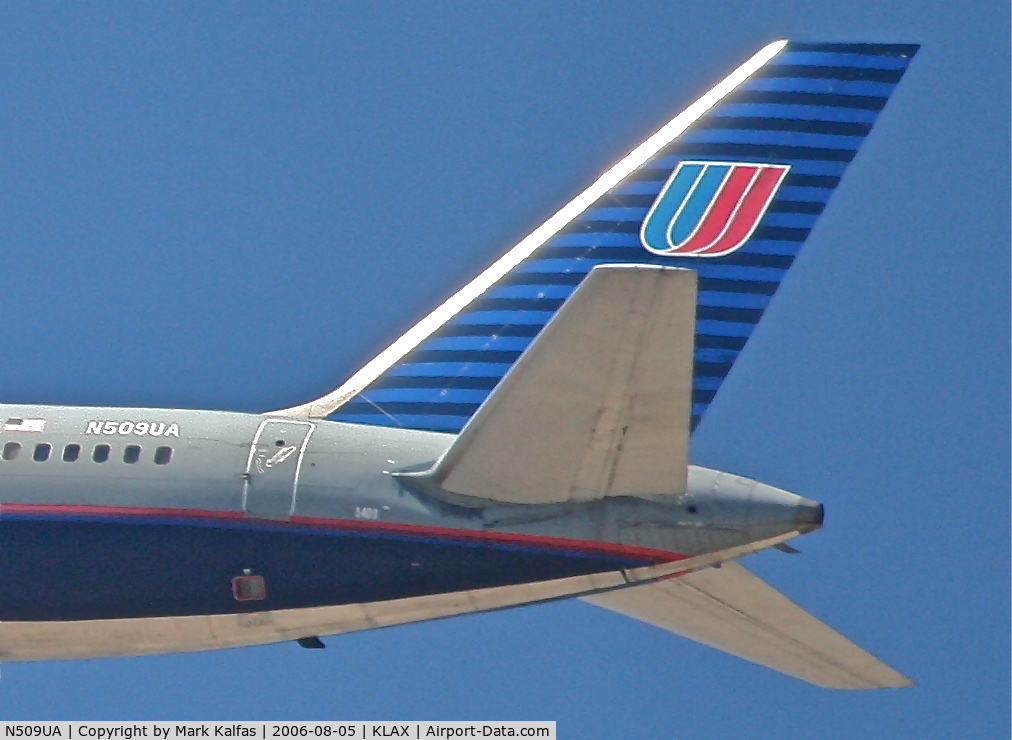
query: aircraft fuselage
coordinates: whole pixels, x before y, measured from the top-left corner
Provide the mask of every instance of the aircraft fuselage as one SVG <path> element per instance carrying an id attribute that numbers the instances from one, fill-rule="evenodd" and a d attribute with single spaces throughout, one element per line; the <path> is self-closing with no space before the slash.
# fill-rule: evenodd
<path id="1" fill-rule="evenodd" d="M 455 438 L 448 434 L 238 413 L 185 410 L 4 406 L 0 491 L 0 658 L 33 657 L 3 635 L 29 623 L 115 625 L 137 620 L 254 614 L 410 600 L 608 573 L 732 549 L 814 528 L 821 522 L 821 507 L 780 490 L 704 468 L 689 468 L 689 493 L 538 505 L 505 505 L 475 508 L 454 504 L 399 474 L 429 469 Z M 59 654 L 59 646 L 49 645 L 45 657 Z M 123 644 L 125 653 L 149 651 Z"/>

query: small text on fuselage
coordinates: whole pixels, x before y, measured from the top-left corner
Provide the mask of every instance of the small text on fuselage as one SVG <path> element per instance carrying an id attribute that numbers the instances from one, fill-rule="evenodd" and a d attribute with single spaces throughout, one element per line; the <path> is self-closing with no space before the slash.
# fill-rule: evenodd
<path id="1" fill-rule="evenodd" d="M 86 430 L 86 434 L 130 436 L 180 437 L 179 424 L 153 421 L 139 421 L 125 420 L 119 421 L 105 420 L 89 421 Z"/>

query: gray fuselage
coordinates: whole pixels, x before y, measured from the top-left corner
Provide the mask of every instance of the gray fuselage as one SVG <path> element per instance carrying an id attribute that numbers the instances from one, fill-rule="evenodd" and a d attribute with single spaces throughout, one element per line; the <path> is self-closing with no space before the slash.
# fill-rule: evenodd
<path id="1" fill-rule="evenodd" d="M 29 625 L 127 622 L 390 603 L 575 578 L 707 555 L 736 557 L 746 546 L 811 530 L 821 524 L 821 506 L 784 491 L 717 471 L 690 466 L 687 493 L 673 496 L 662 491 L 585 502 L 465 506 L 408 475 L 432 468 L 456 435 L 324 421 L 213 411 L 3 405 L 3 452 L 0 466 L 0 619 L 0 658 L 34 657 L 12 645 Z M 62 654 L 52 644 L 42 657 Z M 120 652 L 157 651 L 126 646 Z"/>

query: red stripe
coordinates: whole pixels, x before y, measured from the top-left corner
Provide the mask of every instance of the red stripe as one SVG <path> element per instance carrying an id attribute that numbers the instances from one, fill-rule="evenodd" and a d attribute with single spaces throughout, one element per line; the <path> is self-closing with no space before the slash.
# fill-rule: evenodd
<path id="1" fill-rule="evenodd" d="M 718 239 L 755 176 L 758 167 L 736 166 L 724 183 L 709 211 L 695 232 L 681 245 L 676 246 L 675 252 L 680 254 L 695 253 L 708 248 Z"/>
<path id="2" fill-rule="evenodd" d="M 647 560 L 653 562 L 670 562 L 686 559 L 686 555 L 667 551 L 610 543 L 510 533 L 463 530 L 449 528 L 355 520 L 294 517 L 287 521 L 252 518 L 236 511 L 50 504 L 0 504 L 0 521 L 5 514 L 107 517 L 158 518 L 226 521 L 239 524 L 246 523 L 258 525 L 268 524 L 297 530 L 314 529 L 325 529 L 446 539 L 455 541 L 530 546 L 587 554 L 607 555 Z"/>
<path id="3" fill-rule="evenodd" d="M 730 226 L 721 238 L 715 244 L 697 253 L 702 255 L 717 256 L 734 251 L 749 237 L 761 218 L 772 195 L 785 173 L 781 168 L 763 168 L 747 193 Z"/>

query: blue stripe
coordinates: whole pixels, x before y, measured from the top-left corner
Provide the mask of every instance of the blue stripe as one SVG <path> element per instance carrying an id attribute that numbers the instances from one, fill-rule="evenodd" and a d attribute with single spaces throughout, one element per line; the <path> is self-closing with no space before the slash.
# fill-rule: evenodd
<path id="1" fill-rule="evenodd" d="M 706 278 L 759 281 L 764 282 L 780 282 L 786 273 L 785 269 L 761 267 L 748 267 L 729 264 L 723 264 L 704 259 L 698 259 L 692 262 L 693 269 L 696 269 L 701 277 Z"/>
<path id="2" fill-rule="evenodd" d="M 716 117 L 748 117 L 782 119 L 793 119 L 835 122 L 872 123 L 876 120 L 878 112 L 869 110 L 826 106 L 762 103 L 726 103 L 716 107 L 709 115 Z"/>
<path id="3" fill-rule="evenodd" d="M 794 161 L 791 166 L 791 174 L 800 175 L 826 175 L 839 177 L 842 176 L 848 164 L 847 162 L 814 160 L 801 160 L 799 161 Z M 754 158 L 758 162 L 767 161 L 773 163 L 777 163 L 785 161 L 772 158 L 760 158 Z"/>
<path id="4" fill-rule="evenodd" d="M 740 89 L 758 91 L 826 93 L 878 97 L 887 98 L 895 87 L 895 83 L 857 80 L 843 80 L 828 78 L 756 78 L 747 81 Z"/>
<path id="5" fill-rule="evenodd" d="M 777 199 L 791 201 L 827 203 L 833 190 L 829 188 L 821 188 L 794 186 L 782 186 L 777 193 Z"/>
<path id="6" fill-rule="evenodd" d="M 522 337 L 502 336 L 498 337 L 482 336 L 457 336 L 455 337 L 437 337 L 427 340 L 418 347 L 419 351 L 436 350 L 475 350 L 498 351 L 523 351 L 531 343 L 532 337 Z"/>
<path id="7" fill-rule="evenodd" d="M 640 239 L 638 233 L 594 232 L 577 232 L 557 235 L 546 243 L 546 247 L 558 246 L 562 247 L 577 246 L 640 246 Z"/>
<path id="8" fill-rule="evenodd" d="M 705 320 L 697 320 L 696 325 L 696 333 L 713 336 L 738 337 L 748 337 L 755 328 L 755 324 L 745 323 Z"/>
<path id="9" fill-rule="evenodd" d="M 327 418 L 331 420 L 380 426 L 416 429 L 423 429 L 456 433 L 460 431 L 470 418 L 463 416 L 421 415 L 405 414 L 397 415 L 396 420 L 382 414 L 346 414 L 336 413 Z"/>
<path id="10" fill-rule="evenodd" d="M 833 52 L 791 52 L 787 51 L 777 56 L 771 68 L 781 65 L 796 66 L 846 67 L 890 70 L 905 69 L 911 60 L 905 57 L 895 57 Z"/>
<path id="11" fill-rule="evenodd" d="M 648 209 L 639 207 L 619 208 L 602 208 L 590 209 L 578 218 L 583 221 L 641 221 L 646 215 Z"/>
<path id="12" fill-rule="evenodd" d="M 586 239 L 589 243 L 581 245 L 569 245 L 551 244 L 551 250 L 557 254 L 565 254 L 564 250 L 571 249 L 575 259 L 590 258 L 597 258 L 598 254 L 594 250 L 599 248 L 608 249 L 613 253 L 621 252 L 631 254 L 630 250 L 642 250 L 643 246 L 639 239 L 639 233 L 626 235 L 635 237 L 635 241 L 630 239 L 630 243 L 618 245 L 609 245 L 598 243 L 594 238 Z M 586 236 L 593 237 L 598 235 L 605 236 L 599 232 L 589 232 Z M 650 253 L 642 252 L 642 256 L 648 260 L 653 258 Z M 608 263 L 624 261 L 620 259 L 608 259 Z"/>
<path id="13" fill-rule="evenodd" d="M 380 389 L 369 391 L 365 394 L 371 402 L 381 405 L 386 402 L 415 402 L 438 403 L 471 403 L 480 404 L 486 399 L 490 391 L 486 390 L 462 389 L 405 388 L 398 389 Z"/>
<path id="14" fill-rule="evenodd" d="M 492 288 L 485 296 L 495 299 L 534 298 L 559 299 L 566 299 L 572 294 L 576 286 L 568 285 L 507 285 Z"/>
<path id="15" fill-rule="evenodd" d="M 724 379 L 720 377 L 716 377 L 712 376 L 708 377 L 704 376 L 698 376 L 693 379 L 692 388 L 696 390 L 719 390 L 720 387 Z"/>
<path id="16" fill-rule="evenodd" d="M 778 226 L 783 227 L 812 229 L 819 215 L 811 214 L 785 213 L 778 212 L 768 213 L 763 217 L 762 226 Z"/>
<path id="17" fill-rule="evenodd" d="M 701 403 L 699 404 L 693 404 L 691 413 L 695 417 L 702 417 L 705 413 L 708 408 L 709 404 L 707 403 Z"/>
<path id="18" fill-rule="evenodd" d="M 510 363 L 452 362 L 434 362 L 432 363 L 419 363 L 403 364 L 395 366 L 389 371 L 390 375 L 404 377 L 502 377 L 510 367 Z"/>
<path id="19" fill-rule="evenodd" d="M 662 181 L 638 181 L 622 182 L 608 193 L 619 195 L 655 195 L 659 193 L 663 186 L 664 182 Z"/>
<path id="20" fill-rule="evenodd" d="M 644 251 L 641 256 L 629 260 L 582 257 L 568 259 L 558 258 L 533 260 L 518 267 L 517 271 L 527 274 L 586 274 L 594 267 L 601 264 L 643 263 L 660 264 L 684 267 L 698 271 L 701 277 L 763 281 L 780 281 L 787 270 L 778 268 L 742 266 L 701 258 L 661 258 L 655 257 Z M 483 323 L 478 321 L 469 320 L 461 323 Z M 765 245 L 774 243 L 764 240 Z M 504 314 L 511 314 L 514 312 L 498 312 Z M 522 323 L 518 321 L 510 321 L 514 324 Z M 752 252 L 747 246 L 744 251 Z M 542 312 L 523 312 L 532 314 Z"/>
<path id="21" fill-rule="evenodd" d="M 791 174 L 807 174 L 840 176 L 846 168 L 847 162 L 815 160 L 793 160 L 783 157 L 749 156 L 748 161 L 758 163 L 791 164 Z M 685 155 L 666 155 L 657 157 L 651 162 L 651 166 L 661 169 L 669 169 L 674 167 L 678 162 L 687 158 Z M 730 161 L 721 156 L 713 161 Z"/>
<path id="22" fill-rule="evenodd" d="M 733 363 L 739 354 L 738 350 L 707 348 L 696 348 L 694 352 L 694 359 L 699 362 L 719 364 L 729 363 Z"/>
<path id="23" fill-rule="evenodd" d="M 533 274 L 586 274 L 595 266 L 599 264 L 613 264 L 615 260 L 583 258 L 571 258 L 569 259 L 533 259 L 520 265 L 515 270 L 520 273 Z"/>
<path id="24" fill-rule="evenodd" d="M 701 277 L 772 282 L 779 282 L 787 271 L 783 269 L 762 267 L 749 267 L 715 262 L 711 260 L 699 258 L 689 258 L 676 263 L 698 271 Z M 597 264 L 615 264 L 620 261 L 610 259 L 573 258 L 575 259 L 555 259 L 533 260 L 517 268 L 523 273 L 540 274 L 586 274 Z M 665 260 L 665 264 L 675 264 L 676 259 Z M 649 255 L 644 254 L 644 262 L 650 262 Z M 469 321 L 465 323 L 482 323 L 477 321 Z M 505 314 L 513 312 L 498 312 Z"/>
<path id="25" fill-rule="evenodd" d="M 88 523 L 93 522 L 153 526 L 181 526 L 218 529 L 238 529 L 258 531 L 294 531 L 300 534 L 317 534 L 318 530 L 295 529 L 289 525 L 273 525 L 255 521 L 202 518 L 182 516 L 182 512 L 176 515 L 152 516 L 148 515 L 144 516 L 107 513 L 52 513 L 46 512 L 13 514 L 5 512 L 3 518 L 4 522 L 17 521 L 51 521 Z M 330 530 L 323 530 L 321 534 L 329 534 Z"/>
<path id="26" fill-rule="evenodd" d="M 748 143 L 847 150 L 854 151 L 859 147 L 865 137 L 770 130 L 734 129 L 704 129 L 686 133 L 681 140 L 693 143 Z"/>
<path id="27" fill-rule="evenodd" d="M 512 311 L 467 311 L 450 320 L 452 324 L 459 325 L 481 324 L 500 325 L 543 325 L 554 315 L 554 311 L 533 311 L 516 310 Z"/>
<path id="28" fill-rule="evenodd" d="M 800 242 L 790 241 L 766 240 L 753 239 L 749 241 L 744 249 L 744 253 L 766 255 L 795 256 L 799 251 L 801 244 Z M 768 217 L 773 214 L 767 214 Z"/>
<path id="29" fill-rule="evenodd" d="M 698 304 L 701 306 L 747 308 L 764 309 L 769 303 L 771 296 L 751 293 L 740 293 L 722 292 L 700 291 L 698 295 Z"/>

